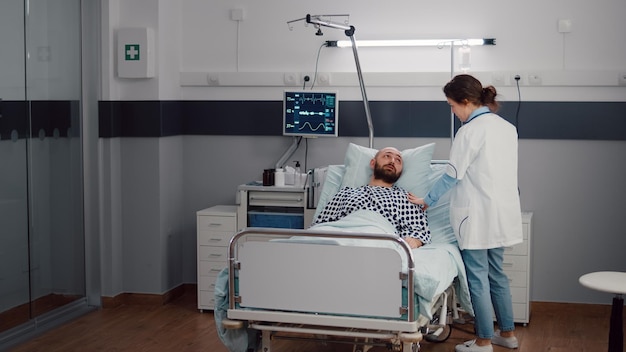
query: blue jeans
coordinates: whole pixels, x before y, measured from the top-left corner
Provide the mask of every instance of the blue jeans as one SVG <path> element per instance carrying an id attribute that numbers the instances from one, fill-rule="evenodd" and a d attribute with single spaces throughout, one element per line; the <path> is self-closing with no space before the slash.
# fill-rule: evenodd
<path id="1" fill-rule="evenodd" d="M 513 319 L 513 313 L 512 302 L 508 278 L 502 268 L 504 248 L 499 248 L 461 251 L 467 274 L 471 300 L 475 315 L 475 325 L 476 335 L 480 338 L 491 339 L 494 334 L 492 307 L 495 312 L 498 325 L 502 332 L 513 331 L 515 327 Z"/>

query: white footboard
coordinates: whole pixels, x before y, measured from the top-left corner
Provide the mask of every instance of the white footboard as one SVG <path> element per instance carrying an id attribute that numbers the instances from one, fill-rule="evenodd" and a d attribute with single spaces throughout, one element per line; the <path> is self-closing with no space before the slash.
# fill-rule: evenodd
<path id="1" fill-rule="evenodd" d="M 251 228 L 238 233 L 231 241 L 230 247 L 229 310 L 228 315 L 230 319 L 314 324 L 358 328 L 372 328 L 372 324 L 379 328 L 403 331 L 415 331 L 413 280 L 414 263 L 410 248 L 396 236 L 383 234 L 379 235 L 338 232 L 314 232 L 310 230 L 298 230 Z M 327 239 L 365 239 L 368 244 L 363 246 L 320 244 Z M 276 238 L 289 239 L 284 241 L 280 240 L 267 241 Z M 301 240 L 295 236 L 303 236 L 307 240 Z M 407 290 L 403 293 L 403 281 Z M 407 297 L 403 305 L 403 294 Z"/>

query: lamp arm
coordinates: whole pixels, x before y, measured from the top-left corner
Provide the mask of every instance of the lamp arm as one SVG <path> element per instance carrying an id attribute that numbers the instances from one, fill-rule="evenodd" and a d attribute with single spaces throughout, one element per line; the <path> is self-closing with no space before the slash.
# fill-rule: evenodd
<path id="1" fill-rule="evenodd" d="M 355 27 L 353 26 L 348 26 L 332 22 L 333 21 L 324 21 L 320 20 L 319 16 L 313 16 L 307 13 L 306 22 L 316 25 L 321 26 L 344 30 L 345 34 L 350 38 L 352 45 L 352 49 L 359 81 L 360 88 L 365 110 L 369 133 L 369 147 L 373 149 L 373 140 L 374 132 L 371 115 L 363 78 L 356 42 L 354 37 Z"/>
<path id="2" fill-rule="evenodd" d="M 352 43 L 352 48 L 359 81 L 360 88 L 365 110 L 366 118 L 368 126 L 369 134 L 369 148 L 373 148 L 373 140 L 374 132 L 369 104 L 366 92 L 362 73 L 359 59 L 358 54 L 357 47 L 353 33 L 354 33 L 354 27 L 351 27 L 351 33 L 353 34 L 348 35 L 348 31 L 347 29 L 345 34 L 349 36 Z"/>
<path id="3" fill-rule="evenodd" d="M 344 25 L 330 21 L 323 21 L 321 20 L 319 15 L 313 15 L 307 14 L 306 17 L 306 22 L 309 23 L 316 25 L 338 29 L 347 30 L 349 30 L 355 27 Z"/>

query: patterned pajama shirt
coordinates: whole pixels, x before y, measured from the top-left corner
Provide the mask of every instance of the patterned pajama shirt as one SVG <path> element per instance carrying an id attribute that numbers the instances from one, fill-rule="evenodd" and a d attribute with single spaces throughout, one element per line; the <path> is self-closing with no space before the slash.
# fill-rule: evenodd
<path id="1" fill-rule="evenodd" d="M 317 224 L 336 221 L 358 210 L 369 210 L 377 212 L 385 217 L 395 228 L 395 233 L 401 237 L 411 237 L 419 239 L 424 244 L 430 243 L 431 237 L 426 216 L 422 208 L 408 201 L 408 192 L 396 186 L 391 187 L 369 186 L 356 187 L 346 187 L 342 189 L 327 203 L 312 224 Z"/>

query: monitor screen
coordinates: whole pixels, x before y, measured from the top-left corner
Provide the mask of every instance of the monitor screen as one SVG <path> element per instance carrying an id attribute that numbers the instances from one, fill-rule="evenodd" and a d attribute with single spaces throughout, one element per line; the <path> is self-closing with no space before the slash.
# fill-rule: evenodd
<path id="1" fill-rule="evenodd" d="M 283 135 L 290 136 L 317 137 L 323 136 L 338 137 L 337 123 L 338 117 L 338 101 L 336 92 L 296 91 L 285 91 L 283 102 Z"/>

